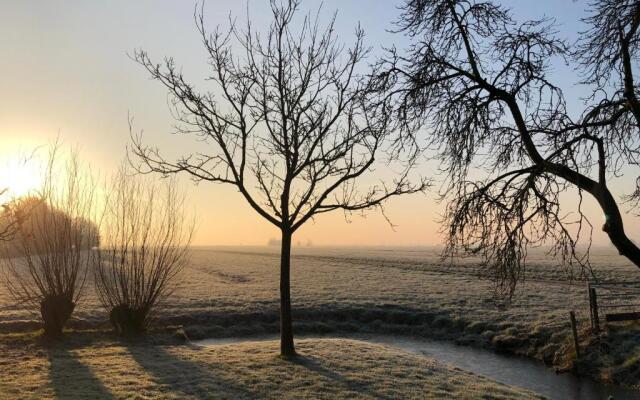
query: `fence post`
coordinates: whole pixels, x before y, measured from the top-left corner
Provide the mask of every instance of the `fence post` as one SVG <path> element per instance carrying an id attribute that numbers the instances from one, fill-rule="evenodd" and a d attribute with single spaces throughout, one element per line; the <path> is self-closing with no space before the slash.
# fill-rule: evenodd
<path id="1" fill-rule="evenodd" d="M 593 305 L 593 315 L 595 332 L 598 333 L 600 332 L 599 320 L 598 307 L 596 290 L 595 288 L 591 288 L 591 294 Z"/>
<path id="2" fill-rule="evenodd" d="M 587 287 L 589 303 L 589 308 L 590 324 L 592 331 L 594 328 L 593 307 L 593 301 L 591 289 L 591 284 L 588 280 L 587 283 Z"/>
<path id="3" fill-rule="evenodd" d="M 580 352 L 578 335 L 576 321 L 575 315 L 574 311 L 570 311 L 570 318 L 573 337 L 574 343 L 574 348 L 576 353 L 576 357 L 579 358 L 580 356 Z"/>

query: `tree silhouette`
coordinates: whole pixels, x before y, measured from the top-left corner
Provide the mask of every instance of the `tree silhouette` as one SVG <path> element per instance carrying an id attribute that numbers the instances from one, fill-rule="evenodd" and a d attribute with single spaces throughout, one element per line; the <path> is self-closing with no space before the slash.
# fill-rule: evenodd
<path id="1" fill-rule="evenodd" d="M 407 0 L 397 29 L 412 41 L 406 52 L 391 48 L 387 57 L 378 63 L 375 75 L 379 90 L 386 93 L 385 99 L 396 108 L 404 137 L 414 139 L 418 132 L 427 132 L 429 146 L 437 155 L 447 176 L 443 197 L 447 204 L 443 221 L 446 230 L 448 255 L 480 255 L 486 272 L 495 278 L 501 291 L 510 295 L 523 275 L 528 246 L 552 244 L 551 253 L 561 256 L 564 266 L 588 266 L 588 252 L 577 249 L 582 235 L 591 243 L 592 226 L 582 211 L 583 194 L 587 194 L 597 201 L 606 218 L 603 229 L 619 252 L 640 268 L 640 250 L 626 235 L 618 202 L 608 186 L 608 179 L 638 164 L 640 109 L 632 73 L 637 70 L 640 9 L 638 1 L 601 0 L 593 2 L 587 22 L 591 28 L 582 34 L 579 43 L 570 45 L 557 37 L 551 20 L 517 22 L 507 9 L 493 1 L 457 0 Z M 584 112 L 575 119 L 568 114 L 562 90 L 549 79 L 552 59 L 573 60 L 583 73 L 583 82 L 595 89 Z M 574 216 L 561 211 L 561 194 L 570 188 L 577 189 L 578 196 L 572 205 L 578 209 Z M 640 193 L 638 189 L 627 197 L 637 205 Z"/>
<path id="2" fill-rule="evenodd" d="M 145 331 L 153 315 L 175 290 L 178 277 L 189 258 L 188 248 L 194 228 L 188 224 L 183 211 L 184 198 L 179 194 L 174 179 L 168 180 L 159 186 L 145 177 L 129 175 L 124 167 L 111 180 L 111 188 L 107 199 L 101 228 L 103 245 L 99 253 L 94 273 L 96 290 L 101 303 L 110 315 L 110 321 L 118 334 L 139 334 Z"/>
<path id="3" fill-rule="evenodd" d="M 13 239 L 21 224 L 25 217 L 25 210 L 15 208 L 15 198 L 0 205 L 2 209 L 0 217 L 0 241 L 9 241 Z M 9 188 L 0 189 L 0 197 L 8 192 Z"/>
<path id="4" fill-rule="evenodd" d="M 88 272 L 95 265 L 96 257 L 91 248 L 99 244 L 99 230 L 95 222 L 95 182 L 73 151 L 62 164 L 58 161 L 59 151 L 57 145 L 51 148 L 42 186 L 34 196 L 16 200 L 12 209 L 25 215 L 12 239 L 3 243 L 0 264 L 5 275 L 4 283 L 10 294 L 17 302 L 33 311 L 39 311 L 43 320 L 45 337 L 55 338 L 61 336 L 63 328 L 81 299 Z"/>
<path id="5" fill-rule="evenodd" d="M 196 24 L 207 52 L 212 74 L 207 79 L 216 86 L 217 92 L 198 93 L 185 79 L 170 57 L 160 64 L 154 63 L 144 51 L 136 51 L 133 58 L 168 89 L 172 97 L 172 109 L 178 122 L 177 133 L 199 136 L 210 149 L 209 153 L 191 154 L 172 162 L 164 158 L 157 148 L 145 146 L 140 137 L 134 135 L 132 151 L 140 161 L 138 171 L 165 174 L 186 173 L 196 180 L 234 185 L 257 213 L 281 230 L 280 292 L 281 352 L 283 356 L 294 356 L 290 293 L 290 260 L 292 236 L 303 224 L 319 214 L 340 210 L 346 213 L 381 207 L 384 201 L 394 196 L 422 191 L 428 186 L 425 180 L 411 184 L 408 175 L 413 163 L 409 156 L 404 164 L 397 161 L 402 151 L 395 151 L 389 163 L 402 167 L 402 171 L 391 183 L 380 180 L 363 191 L 358 191 L 357 182 L 376 167 L 376 157 L 381 158 L 392 145 L 389 129 L 389 115 L 384 108 L 366 100 L 370 85 L 356 74 L 369 50 L 363 46 L 363 31 L 358 27 L 354 45 L 346 50 L 335 38 L 334 19 L 322 30 L 317 17 L 304 17 L 298 30 L 293 29 L 294 18 L 300 2 L 291 0 L 283 4 L 271 0 L 273 20 L 264 37 L 254 31 L 250 22 L 241 30 L 232 22 L 228 31 L 205 32 L 202 10 L 196 17 Z"/>

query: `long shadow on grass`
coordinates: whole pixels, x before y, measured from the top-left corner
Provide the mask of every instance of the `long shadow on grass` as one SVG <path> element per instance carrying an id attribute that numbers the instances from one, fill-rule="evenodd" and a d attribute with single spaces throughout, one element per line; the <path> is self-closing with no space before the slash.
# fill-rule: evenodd
<path id="1" fill-rule="evenodd" d="M 48 350 L 48 356 L 50 364 L 49 377 L 56 399 L 85 399 L 89 398 L 100 399 L 114 399 L 114 397 L 98 378 L 96 377 L 91 369 L 80 361 L 75 354 L 68 349 L 62 347 Z"/>
<path id="2" fill-rule="evenodd" d="M 319 374 L 351 391 L 370 396 L 377 399 L 392 400 L 391 398 L 383 395 L 373 390 L 369 387 L 369 383 L 350 379 L 342 375 L 338 372 L 327 369 L 312 357 L 298 355 L 293 361 L 297 364 L 306 368 L 311 372 Z"/>
<path id="3" fill-rule="evenodd" d="M 193 396 L 197 398 L 256 399 L 256 394 L 228 379 L 222 377 L 222 371 L 216 370 L 215 366 L 205 365 L 178 357 L 168 352 L 161 346 L 130 343 L 123 343 L 137 363 L 153 376 L 154 380 L 168 389 L 184 396 Z"/>

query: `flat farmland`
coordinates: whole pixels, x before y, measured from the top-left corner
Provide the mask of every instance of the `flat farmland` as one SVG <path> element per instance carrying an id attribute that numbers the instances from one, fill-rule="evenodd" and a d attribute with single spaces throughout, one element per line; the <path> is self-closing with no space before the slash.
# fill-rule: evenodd
<path id="1" fill-rule="evenodd" d="M 494 283 L 480 276 L 475 259 L 450 265 L 441 260 L 436 248 L 296 248 L 292 260 L 292 294 L 294 329 L 297 334 L 379 333 L 450 340 L 463 345 L 487 348 L 534 358 L 561 369 L 575 368 L 581 373 L 603 380 L 637 386 L 640 379 L 640 330 L 633 326 L 609 331 L 595 344 L 588 334 L 588 303 L 584 281 L 559 269 L 555 261 L 540 251 L 531 253 L 526 279 L 510 302 L 497 301 L 494 295 Z M 155 316 L 156 325 L 182 325 L 190 338 L 253 336 L 278 332 L 279 249 L 268 247 L 231 247 L 195 248 L 192 252 L 190 264 L 183 271 L 178 288 Z M 592 262 L 595 276 L 603 280 L 636 280 L 640 272 L 611 250 L 600 250 L 593 253 Z M 107 316 L 91 289 L 92 281 L 88 278 L 84 299 L 78 306 L 70 325 L 71 329 L 108 328 Z M 6 333 L 38 329 L 38 318 L 13 303 L 7 293 L 0 293 L 0 329 Z M 571 309 L 577 312 L 581 343 L 586 353 L 578 362 L 574 361 L 568 314 Z"/>

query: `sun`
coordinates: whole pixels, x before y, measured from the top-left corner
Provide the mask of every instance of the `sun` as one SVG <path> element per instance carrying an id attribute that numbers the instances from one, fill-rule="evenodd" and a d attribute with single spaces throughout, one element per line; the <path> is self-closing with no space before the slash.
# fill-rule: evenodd
<path id="1" fill-rule="evenodd" d="M 8 199 L 22 197 L 36 192 L 42 184 L 43 180 L 42 172 L 37 164 L 32 160 L 26 160 L 12 159 L 4 163 L 0 162 L 0 191 L 4 191 L 2 194 L 2 199 Z"/>

